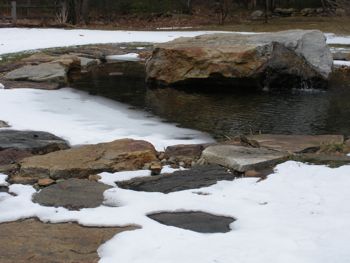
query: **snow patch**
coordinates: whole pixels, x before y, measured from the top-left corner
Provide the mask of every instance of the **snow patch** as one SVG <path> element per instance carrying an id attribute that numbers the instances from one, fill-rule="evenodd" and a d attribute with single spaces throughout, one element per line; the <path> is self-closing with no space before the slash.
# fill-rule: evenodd
<path id="1" fill-rule="evenodd" d="M 109 61 L 140 61 L 139 54 L 135 53 L 127 53 L 129 54 L 117 55 L 112 55 L 106 56 L 106 59 Z"/>
<path id="2" fill-rule="evenodd" d="M 340 67 L 344 66 L 346 67 L 350 67 L 350 61 L 336 60 L 334 60 L 334 64 L 336 67 Z"/>
<path id="3" fill-rule="evenodd" d="M 5 87 L 1 82 L 0 85 L 0 89 L 5 89 Z"/>
<path id="4" fill-rule="evenodd" d="M 8 184 L 6 181 L 8 177 L 7 175 L 0 173 L 0 186 L 7 186 Z"/>

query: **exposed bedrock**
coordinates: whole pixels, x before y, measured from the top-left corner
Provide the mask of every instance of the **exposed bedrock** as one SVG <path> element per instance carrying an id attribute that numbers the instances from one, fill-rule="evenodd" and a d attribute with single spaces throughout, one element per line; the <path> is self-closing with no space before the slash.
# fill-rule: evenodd
<path id="1" fill-rule="evenodd" d="M 243 87 L 260 88 L 272 88 L 283 89 L 311 87 L 316 88 L 326 88 L 333 64 L 332 54 L 326 43 L 326 39 L 323 33 L 317 30 L 291 30 L 279 32 L 248 35 L 231 33 L 227 33 L 204 35 L 191 38 L 179 38 L 173 41 L 157 45 L 154 50 L 151 58 L 147 61 L 146 70 L 146 81 L 152 86 L 210 85 L 212 84 L 226 86 L 233 88 Z"/>

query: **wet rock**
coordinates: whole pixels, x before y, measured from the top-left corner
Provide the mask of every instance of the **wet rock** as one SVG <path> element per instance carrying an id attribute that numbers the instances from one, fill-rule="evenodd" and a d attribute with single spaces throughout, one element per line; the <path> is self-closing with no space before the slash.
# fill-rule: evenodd
<path id="1" fill-rule="evenodd" d="M 87 145 L 72 149 L 55 152 L 45 155 L 26 158 L 20 162 L 21 167 L 20 171 L 21 175 L 28 175 L 40 178 L 50 177 L 53 179 L 80 178 L 86 178 L 90 175 L 102 172 L 114 172 L 126 170 L 134 170 L 141 169 L 146 163 L 150 163 L 157 160 L 156 151 L 150 143 L 144 141 L 127 139 L 113 141 L 109 143 L 102 143 L 94 145 Z"/>
<path id="2" fill-rule="evenodd" d="M 35 220 L 31 219 L 29 220 L 0 224 L 0 231 L 1 235 L 0 246 L 0 262 L 4 263 L 21 262 L 50 262 L 54 263 L 63 262 L 69 263 L 84 262 L 98 262 L 99 258 L 97 250 L 101 245 L 119 233 L 136 229 L 135 227 L 112 227 L 108 228 L 94 227 L 82 227 L 75 223 L 55 224 L 46 224 Z"/>
<path id="3" fill-rule="evenodd" d="M 147 216 L 160 223 L 165 225 L 172 226 L 197 232 L 202 233 L 225 233 L 231 231 L 230 226 L 235 220 L 234 218 L 230 217 L 218 216 L 202 212 L 165 212 L 161 213 L 151 214 Z"/>
<path id="4" fill-rule="evenodd" d="M 62 56 L 58 58 L 51 62 L 38 64 L 39 65 L 26 65 L 15 70 L 11 71 L 5 75 L 5 80 L 27 81 L 42 82 L 67 83 L 67 74 L 71 69 L 80 67 L 80 61 L 77 57 L 66 55 L 67 56 Z"/>
<path id="5" fill-rule="evenodd" d="M 266 134 L 262 135 L 254 135 L 246 137 L 250 140 L 254 140 L 258 142 L 261 147 L 263 147 L 279 151 L 287 152 L 291 153 L 312 152 L 318 151 L 321 147 L 325 145 L 340 144 L 344 144 L 344 136 L 340 135 L 279 135 Z"/>
<path id="6" fill-rule="evenodd" d="M 202 154 L 201 160 L 206 163 L 222 165 L 223 166 L 240 172 L 244 172 L 248 170 L 258 170 L 262 169 L 267 168 L 274 165 L 288 157 L 287 153 L 276 151 L 264 148 L 254 148 L 232 145 L 217 145 L 215 146 L 211 146 L 205 149 Z"/>
<path id="7" fill-rule="evenodd" d="M 0 120 L 0 128 L 5 128 L 10 127 L 7 122 Z"/>
<path id="8" fill-rule="evenodd" d="M 177 171 L 171 174 L 148 177 L 137 178 L 133 179 L 127 181 L 117 182 L 118 187 L 128 189 L 139 191 L 152 192 L 158 192 L 167 193 L 191 189 L 206 187 L 213 185 L 222 180 L 232 180 L 238 176 L 229 172 L 225 168 L 215 165 L 209 165 L 207 166 L 196 166 L 189 170 Z"/>
<path id="9" fill-rule="evenodd" d="M 266 88 L 301 88 L 304 84 L 309 87 L 322 88 L 328 86 L 328 79 L 332 69 L 333 61 L 332 56 L 323 33 L 316 30 L 292 30 L 280 32 L 250 35 L 234 34 L 214 34 L 198 36 L 193 38 L 179 38 L 173 41 L 157 45 L 146 65 L 147 81 L 150 85 L 159 86 L 174 86 L 196 84 L 200 83 L 204 85 L 226 85 L 231 88 L 245 87 Z"/>
<path id="10" fill-rule="evenodd" d="M 101 183 L 93 182 L 88 180 L 74 179 L 70 179 L 47 187 L 43 189 L 38 193 L 34 194 L 33 198 L 33 202 L 38 203 L 45 206 L 62 207 L 72 210 L 77 210 L 83 208 L 94 208 L 99 206 L 103 203 L 104 199 L 103 192 L 113 187 Z"/>
<path id="11" fill-rule="evenodd" d="M 51 152 L 69 148 L 66 142 L 62 139 L 50 133 L 45 132 L 33 131 L 27 131 L 5 130 L 0 130 L 0 151 L 8 149 L 14 149 L 20 151 L 28 152 L 32 154 L 43 154 Z M 13 153 L 12 151 L 8 154 Z"/>
<path id="12" fill-rule="evenodd" d="M 195 144 L 191 145 L 180 145 L 168 146 L 165 151 L 164 157 L 167 159 L 173 158 L 174 160 L 178 162 L 185 161 L 191 161 L 196 160 L 200 158 L 202 151 L 209 145 L 201 144 Z"/>

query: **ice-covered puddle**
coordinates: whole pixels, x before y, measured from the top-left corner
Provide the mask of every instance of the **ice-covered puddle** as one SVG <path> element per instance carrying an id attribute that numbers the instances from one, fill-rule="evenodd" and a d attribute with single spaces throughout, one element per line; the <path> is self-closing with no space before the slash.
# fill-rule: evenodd
<path id="1" fill-rule="evenodd" d="M 348 247 L 350 240 L 350 190 L 350 166 L 332 168 L 289 161 L 277 166 L 274 174 L 270 175 L 268 179 L 260 182 L 252 178 L 239 179 L 232 181 L 222 181 L 212 186 L 200 189 L 210 195 L 199 195 L 195 193 L 198 189 L 181 191 L 167 194 L 139 192 L 114 187 L 105 192 L 105 204 L 119 203 L 120 207 L 105 206 L 77 211 L 70 211 L 63 208 L 44 207 L 31 202 L 31 196 L 35 191 L 31 186 L 11 185 L 9 190 L 17 196 L 8 195 L 0 201 L 0 222 L 12 221 L 30 217 L 36 217 L 45 222 L 57 222 L 76 221 L 85 226 L 123 226 L 133 224 L 143 228 L 117 235 L 100 247 L 98 251 L 102 263 L 116 262 L 127 263 L 191 263 L 195 262 L 208 263 L 216 262 L 227 263 L 231 262 L 314 263 L 349 262 L 350 254 Z M 185 211 L 200 211 L 214 215 L 230 217 L 237 219 L 230 227 L 231 231 L 226 233 L 204 234 L 161 224 L 147 217 L 150 214 L 164 212 L 183 212 Z M 122 175 L 125 179 L 137 176 L 137 172 L 127 175 L 124 171 Z M 144 176 L 146 171 L 141 172 Z"/>
<path id="2" fill-rule="evenodd" d="M 141 111 L 129 109 L 128 105 L 97 96 L 90 95 L 85 92 L 67 88 L 54 91 L 36 90 L 30 89 L 0 90 L 0 120 L 7 120 L 13 129 L 25 130 L 26 129 L 50 132 L 67 140 L 73 145 L 84 144 L 89 144 L 112 141 L 117 139 L 128 138 L 145 140 L 151 142 L 159 151 L 170 145 L 178 144 L 210 142 L 214 140 L 206 134 L 193 130 L 180 128 L 173 124 L 166 123 L 149 113 Z"/>

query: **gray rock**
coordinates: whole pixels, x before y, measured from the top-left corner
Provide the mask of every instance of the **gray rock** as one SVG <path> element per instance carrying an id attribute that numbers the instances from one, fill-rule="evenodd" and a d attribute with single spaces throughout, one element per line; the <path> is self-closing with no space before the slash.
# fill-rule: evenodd
<path id="1" fill-rule="evenodd" d="M 318 88 L 323 88 L 327 86 L 329 76 L 332 71 L 333 59 L 329 48 L 326 43 L 326 39 L 323 33 L 317 30 L 291 30 L 273 33 L 266 33 L 251 35 L 245 35 L 232 33 L 203 35 L 191 38 L 179 38 L 173 41 L 157 45 L 146 65 L 147 82 L 152 85 L 185 85 L 201 81 L 205 86 L 212 82 L 219 84 L 225 83 L 232 88 L 246 86 L 254 87 L 287 88 L 300 88 L 306 86 Z"/>
<path id="2" fill-rule="evenodd" d="M 277 13 L 278 15 L 285 16 L 291 16 L 296 10 L 293 8 L 275 8 L 274 11 L 274 13 Z"/>
<path id="3" fill-rule="evenodd" d="M 64 55 L 56 58 L 54 61 L 35 65 L 26 65 L 12 71 L 6 74 L 4 78 L 7 80 L 26 81 L 42 82 L 67 83 L 67 74 L 71 69 L 76 68 L 80 68 L 80 61 L 77 57 L 69 55 Z"/>
<path id="4" fill-rule="evenodd" d="M 97 59 L 90 58 L 84 57 L 79 57 L 81 66 L 82 68 L 87 69 L 90 67 L 92 67 L 97 65 L 101 62 Z"/>
<path id="5" fill-rule="evenodd" d="M 67 68 L 62 65 L 58 63 L 43 63 L 38 65 L 27 65 L 13 71 L 12 71 L 5 75 L 5 79 L 10 80 L 26 80 L 38 82 L 54 82 L 65 83 L 67 80 Z"/>
<path id="6" fill-rule="evenodd" d="M 218 145 L 216 146 L 211 146 L 207 148 L 203 151 L 201 159 L 206 163 L 215 164 L 221 165 L 240 172 L 244 172 L 248 170 L 258 170 L 266 168 L 272 166 L 281 161 L 288 156 L 288 154 L 264 148 L 252 148 L 240 146 L 232 145 Z"/>
<path id="7" fill-rule="evenodd" d="M 225 233 L 231 231 L 230 224 L 236 220 L 231 217 L 218 216 L 202 212 L 164 212 L 162 213 L 151 214 L 147 216 L 160 223 L 165 225 L 172 226 L 184 229 L 190 230 L 201 233 Z"/>
<path id="8" fill-rule="evenodd" d="M 29 152 L 35 154 L 43 154 L 48 153 L 54 151 L 61 150 L 69 148 L 66 141 L 50 133 L 45 132 L 33 131 L 27 131 L 5 130 L 0 130 L 0 151 L 8 149 L 14 149 Z"/>
<path id="9" fill-rule="evenodd" d="M 250 16 L 251 19 L 254 20 L 258 20 L 263 18 L 264 14 L 264 12 L 260 10 L 256 10 L 252 12 Z"/>
<path id="10" fill-rule="evenodd" d="M 77 210 L 83 208 L 92 208 L 100 206 L 104 200 L 103 192 L 112 187 L 101 183 L 93 182 L 88 180 L 74 179 L 70 179 L 65 181 L 52 185 L 43 189 L 38 193 L 34 194 L 33 198 L 33 202 L 38 203 L 45 206 L 62 207 L 72 210 Z"/>
<path id="11" fill-rule="evenodd" d="M 261 135 L 256 135 L 248 136 L 248 140 L 253 140 L 258 142 L 260 146 L 271 149 L 279 151 L 292 153 L 311 152 L 315 152 L 320 149 L 321 146 L 337 144 L 340 145 L 344 143 L 344 136 L 340 135 L 280 135 L 265 134 Z"/>
<path id="12" fill-rule="evenodd" d="M 204 166 L 196 166 L 189 170 L 177 171 L 171 174 L 155 176 L 149 177 L 137 178 L 130 180 L 121 182 L 117 182 L 118 187 L 128 189 L 139 191 L 152 192 L 158 192 L 167 193 L 191 189 L 206 187 L 213 185 L 222 180 L 233 180 L 238 176 L 234 174 L 229 172 L 225 168 L 215 165 L 206 165 Z"/>

